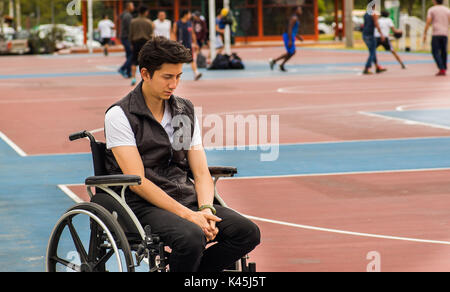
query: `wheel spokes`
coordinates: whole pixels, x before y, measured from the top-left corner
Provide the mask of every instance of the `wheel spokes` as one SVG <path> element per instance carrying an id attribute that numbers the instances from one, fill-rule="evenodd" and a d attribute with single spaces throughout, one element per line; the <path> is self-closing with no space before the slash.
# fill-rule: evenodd
<path id="1" fill-rule="evenodd" d="M 69 227 L 70 233 L 72 237 L 73 241 L 78 253 L 79 253 L 80 257 L 82 263 L 87 263 L 88 261 L 88 256 L 84 248 L 83 244 L 80 239 L 77 232 L 76 231 L 70 218 L 67 221 L 67 226 Z"/>
<path id="2" fill-rule="evenodd" d="M 53 256 L 52 259 L 53 260 L 75 271 L 76 272 L 81 272 L 81 267 L 66 260 L 60 258 L 56 256 Z"/>

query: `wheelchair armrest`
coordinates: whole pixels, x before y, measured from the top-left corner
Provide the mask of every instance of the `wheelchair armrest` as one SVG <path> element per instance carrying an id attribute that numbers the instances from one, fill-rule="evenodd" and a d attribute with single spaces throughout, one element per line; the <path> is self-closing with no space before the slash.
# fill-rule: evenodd
<path id="1" fill-rule="evenodd" d="M 96 186 L 101 185 L 114 186 L 135 185 L 140 185 L 141 183 L 141 178 L 140 176 L 130 175 L 107 175 L 103 176 L 95 176 L 86 178 L 85 183 L 88 186 Z"/>
<path id="2" fill-rule="evenodd" d="M 232 177 L 236 174 L 238 173 L 237 168 L 233 167 L 219 166 L 213 166 L 208 168 L 212 177 Z"/>

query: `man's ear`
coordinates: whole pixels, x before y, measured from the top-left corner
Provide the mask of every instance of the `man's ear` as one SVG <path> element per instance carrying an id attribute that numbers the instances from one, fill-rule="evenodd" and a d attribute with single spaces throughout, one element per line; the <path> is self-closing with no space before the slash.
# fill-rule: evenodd
<path id="1" fill-rule="evenodd" d="M 150 72 L 145 68 L 141 68 L 140 72 L 142 77 L 142 79 L 146 81 L 151 80 Z"/>

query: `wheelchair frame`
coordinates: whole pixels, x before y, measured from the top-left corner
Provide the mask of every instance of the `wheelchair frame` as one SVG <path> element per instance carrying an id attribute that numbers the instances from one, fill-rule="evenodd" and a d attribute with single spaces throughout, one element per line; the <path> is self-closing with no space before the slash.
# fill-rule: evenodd
<path id="1" fill-rule="evenodd" d="M 97 142 L 92 134 L 87 131 L 82 131 L 69 136 L 70 141 L 86 138 L 90 140 L 93 159 L 95 176 L 86 178 L 85 183 L 91 202 L 78 204 L 68 210 L 58 221 L 53 230 L 48 243 L 46 258 L 46 271 L 55 271 L 55 267 L 58 262 L 77 271 L 92 271 L 96 269 L 98 264 L 103 264 L 112 256 L 111 251 L 115 253 L 118 261 L 119 271 L 123 270 L 122 261 L 118 258 L 119 249 L 131 256 L 132 250 L 136 252 L 134 260 L 125 255 L 128 270 L 134 272 L 134 268 L 140 266 L 143 260 L 148 261 L 150 272 L 158 271 L 163 272 L 168 271 L 167 260 L 170 255 L 165 249 L 164 243 L 160 241 L 159 236 L 151 233 L 150 225 L 143 227 L 134 213 L 125 201 L 125 192 L 128 187 L 141 184 L 141 177 L 130 175 L 97 175 L 104 174 L 105 170 L 98 170 L 97 161 L 98 147 L 101 143 Z M 121 206 L 127 215 L 121 214 L 128 217 L 136 229 L 139 237 L 132 240 L 126 235 L 123 227 L 118 220 L 118 210 L 111 212 L 105 207 L 91 201 L 97 195 L 92 191 L 93 187 L 101 190 Z M 71 264 L 57 256 L 57 249 L 61 234 L 65 227 L 68 226 L 78 252 L 82 257 L 82 262 L 79 267 Z M 89 255 L 80 249 L 78 244 L 82 244 L 72 224 L 71 218 L 79 214 L 90 216 L 91 226 L 91 233 L 89 247 Z M 228 207 L 219 194 L 216 186 L 219 179 L 223 177 L 232 177 L 238 172 L 235 167 L 209 167 L 211 175 L 214 179 L 214 197 L 216 202 L 222 206 Z M 104 245 L 104 241 L 109 242 L 110 251 L 101 255 L 99 262 L 94 267 L 87 262 L 88 258 L 92 259 L 91 251 L 100 249 L 95 245 L 100 243 Z M 248 256 L 245 256 L 226 271 L 256 272 L 256 263 L 247 263 Z M 110 187 L 122 187 L 120 195 Z M 114 238 L 114 235 L 119 238 L 119 246 Z M 102 228 L 105 232 L 99 232 L 98 227 Z M 131 241 L 135 242 L 130 245 Z"/>

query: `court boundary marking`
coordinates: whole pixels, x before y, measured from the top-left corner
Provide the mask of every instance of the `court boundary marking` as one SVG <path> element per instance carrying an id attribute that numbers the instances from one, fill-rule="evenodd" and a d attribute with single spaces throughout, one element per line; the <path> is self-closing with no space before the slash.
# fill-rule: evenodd
<path id="1" fill-rule="evenodd" d="M 237 211 L 237 210 L 232 209 L 248 219 L 258 221 L 301 229 L 317 231 L 340 234 L 353 236 L 373 238 L 403 241 L 421 243 L 435 244 L 446 245 L 450 245 L 450 242 L 446 241 L 433 240 L 413 238 L 396 236 L 376 234 L 356 232 L 336 229 L 313 226 L 294 223 L 270 219 L 249 215 L 244 214 Z M 70 186 L 84 186 L 81 184 L 77 185 L 73 184 L 71 185 L 58 185 L 58 189 L 59 188 L 70 198 L 76 203 L 80 203 L 83 202 L 77 195 L 68 188 Z"/>
<path id="2" fill-rule="evenodd" d="M 375 238 L 405 241 L 423 243 L 450 245 L 450 242 L 444 241 L 422 239 L 403 237 L 356 232 L 334 229 L 299 224 L 264 218 L 243 214 L 241 214 L 249 219 L 286 226 L 303 229 L 318 231 L 341 234 L 354 236 Z M 69 186 L 83 186 L 83 184 L 60 184 L 56 186 L 71 199 L 76 203 L 80 203 L 82 200 L 73 192 L 69 188 Z M 29 156 L 24 151 L 0 131 L 0 137 L 21 156 L 24 157 Z M 385 173 L 398 172 L 400 171 L 383 171 L 379 172 L 359 172 L 362 173 Z M 329 175 L 340 175 L 336 173 L 329 174 L 318 174 L 322 176 Z M 400 172 L 420 171 L 425 171 L 423 170 L 406 170 Z M 298 176 L 319 176 L 312 174 L 306 175 L 297 175 Z M 449 168 L 447 169 L 428 169 L 431 170 L 450 170 Z M 279 177 L 292 177 L 296 175 L 289 175 L 290 176 L 276 176 Z M 342 173 L 345 174 L 358 174 L 356 173 Z M 271 178 L 269 177 L 260 177 L 263 178 Z M 255 179 L 259 177 L 251 177 Z M 250 180 L 250 177 L 246 178 Z M 238 177 L 233 179 L 239 179 Z"/>
<path id="3" fill-rule="evenodd" d="M 437 124 L 422 122 L 403 118 L 395 117 L 388 116 L 371 112 L 359 111 L 358 112 L 359 114 L 374 117 L 381 118 L 389 120 L 399 121 L 405 124 L 414 125 L 428 126 L 429 127 L 442 129 L 446 130 L 450 130 L 450 127 Z"/>

